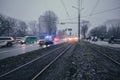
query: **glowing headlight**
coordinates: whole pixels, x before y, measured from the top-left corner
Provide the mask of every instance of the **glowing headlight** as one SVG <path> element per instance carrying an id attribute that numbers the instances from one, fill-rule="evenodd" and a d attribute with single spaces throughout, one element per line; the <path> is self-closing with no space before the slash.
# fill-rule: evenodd
<path id="1" fill-rule="evenodd" d="M 70 41 L 73 39 L 69 38 Z"/>
<path id="2" fill-rule="evenodd" d="M 22 40 L 23 43 L 26 41 Z"/>

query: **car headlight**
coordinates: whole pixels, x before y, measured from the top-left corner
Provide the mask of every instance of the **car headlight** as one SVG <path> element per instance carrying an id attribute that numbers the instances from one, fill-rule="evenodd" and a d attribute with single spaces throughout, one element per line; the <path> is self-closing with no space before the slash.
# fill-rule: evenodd
<path id="1" fill-rule="evenodd" d="M 23 43 L 26 41 L 22 40 Z"/>

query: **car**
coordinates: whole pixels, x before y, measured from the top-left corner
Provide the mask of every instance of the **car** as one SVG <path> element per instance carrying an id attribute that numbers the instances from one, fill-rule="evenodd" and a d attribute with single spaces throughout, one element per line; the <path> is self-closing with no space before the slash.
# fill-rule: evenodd
<path id="1" fill-rule="evenodd" d="M 73 37 L 68 37 L 64 38 L 64 41 L 69 43 L 74 42 L 76 42 L 80 39 L 77 37 L 75 37 L 71 36 Z"/>
<path id="2" fill-rule="evenodd" d="M 14 41 L 13 37 L 0 37 L 0 47 L 4 46 L 11 47 L 12 46 Z"/>
<path id="3" fill-rule="evenodd" d="M 115 37 L 113 36 L 109 38 L 111 39 L 108 40 L 108 43 L 114 43 L 115 41 Z"/>
<path id="4" fill-rule="evenodd" d="M 55 37 L 54 40 L 54 42 L 59 42 L 60 41 L 59 37 Z"/>
<path id="5" fill-rule="evenodd" d="M 98 40 L 97 36 L 94 36 L 90 39 L 93 41 L 98 41 Z"/>
<path id="6" fill-rule="evenodd" d="M 26 36 L 21 40 L 21 44 L 33 43 L 37 43 L 38 42 L 38 38 L 35 36 Z"/>
<path id="7" fill-rule="evenodd" d="M 39 45 L 41 46 L 46 45 L 47 46 L 55 44 L 52 42 L 54 41 L 48 40 L 43 39 L 39 41 Z"/>
<path id="8" fill-rule="evenodd" d="M 15 40 L 16 43 L 20 43 L 24 37 L 16 37 Z"/>
<path id="9" fill-rule="evenodd" d="M 46 43 L 44 39 L 40 39 L 42 40 L 39 40 L 38 44 L 41 46 L 45 45 L 45 43 Z"/>

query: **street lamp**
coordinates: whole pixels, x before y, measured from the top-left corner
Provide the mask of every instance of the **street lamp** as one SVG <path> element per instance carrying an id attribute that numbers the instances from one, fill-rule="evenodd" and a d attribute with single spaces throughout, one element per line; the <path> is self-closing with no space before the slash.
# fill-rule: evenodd
<path id="1" fill-rule="evenodd" d="M 78 8 L 74 6 L 71 6 L 74 8 L 78 10 L 78 37 L 80 41 L 80 30 L 81 32 L 80 27 L 80 11 L 84 9 L 85 8 L 80 9 L 80 0 L 78 0 Z"/>
<path id="2" fill-rule="evenodd" d="M 78 37 L 80 41 L 80 0 L 78 0 Z"/>

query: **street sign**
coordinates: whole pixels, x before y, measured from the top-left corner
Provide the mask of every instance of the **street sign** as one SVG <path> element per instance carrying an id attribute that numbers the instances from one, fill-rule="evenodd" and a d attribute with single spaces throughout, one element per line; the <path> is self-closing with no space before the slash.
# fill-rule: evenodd
<path id="1" fill-rule="evenodd" d="M 68 28 L 68 31 L 72 31 L 72 28 Z"/>

